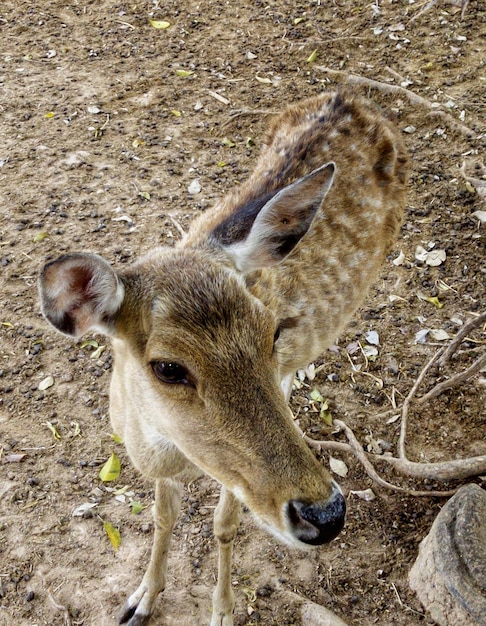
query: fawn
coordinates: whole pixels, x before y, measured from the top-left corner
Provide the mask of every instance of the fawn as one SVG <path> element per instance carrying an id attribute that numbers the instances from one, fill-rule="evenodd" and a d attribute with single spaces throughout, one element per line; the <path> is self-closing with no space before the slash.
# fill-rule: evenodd
<path id="1" fill-rule="evenodd" d="M 231 557 L 242 501 L 265 528 L 286 543 L 299 547 L 320 545 L 333 539 L 343 527 L 346 507 L 342 492 L 302 440 L 287 406 L 296 369 L 305 367 L 329 347 L 360 304 L 398 233 L 404 208 L 408 158 L 398 131 L 375 104 L 344 90 L 316 96 L 290 107 L 271 122 L 263 151 L 250 178 L 192 223 L 189 233 L 173 248 L 156 248 L 127 268 L 116 272 L 103 258 L 89 253 L 68 254 L 46 264 L 39 279 L 43 313 L 59 331 L 77 337 L 91 329 L 111 336 L 115 358 L 110 393 L 110 411 L 113 428 L 124 440 L 130 458 L 139 471 L 156 481 L 154 544 L 148 569 L 138 589 L 129 597 L 119 622 L 137 626 L 148 623 L 157 597 L 165 585 L 170 536 L 180 508 L 182 483 L 201 470 L 222 483 L 220 500 L 215 512 L 214 532 L 219 544 L 218 582 L 214 592 L 211 626 L 232 626 L 234 602 L 231 580 Z"/>

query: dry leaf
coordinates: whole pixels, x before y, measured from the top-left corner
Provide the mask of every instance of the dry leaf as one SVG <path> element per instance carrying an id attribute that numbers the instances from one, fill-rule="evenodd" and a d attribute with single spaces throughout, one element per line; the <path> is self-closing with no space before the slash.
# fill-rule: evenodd
<path id="1" fill-rule="evenodd" d="M 97 506 L 98 506 L 98 503 L 93 503 L 87 502 L 83 504 L 82 504 L 75 508 L 71 515 L 74 517 L 82 517 L 87 511 L 91 510 Z"/>
<path id="2" fill-rule="evenodd" d="M 5 463 L 14 463 L 21 462 L 27 455 L 24 453 L 11 453 L 6 455 L 2 458 L 2 462 Z"/>
<path id="3" fill-rule="evenodd" d="M 48 376 L 40 382 L 38 386 L 39 390 L 43 391 L 49 388 L 54 385 L 54 379 L 52 376 Z"/>
<path id="4" fill-rule="evenodd" d="M 405 255 L 402 250 L 400 253 L 397 258 L 393 259 L 392 263 L 396 266 L 399 266 L 403 264 L 405 260 Z"/>
<path id="5" fill-rule="evenodd" d="M 370 487 L 369 489 L 363 490 L 350 490 L 350 494 L 357 496 L 357 497 L 366 501 L 370 501 L 375 500 L 376 496 Z"/>
<path id="6" fill-rule="evenodd" d="M 363 354 L 371 361 L 375 360 L 379 353 L 377 348 L 375 346 L 367 345 L 363 345 L 362 350 Z"/>
<path id="7" fill-rule="evenodd" d="M 269 78 L 263 78 L 257 75 L 255 76 L 257 81 L 263 84 L 272 84 L 272 80 Z"/>
<path id="8" fill-rule="evenodd" d="M 445 250 L 439 249 L 435 249 L 428 252 L 425 260 L 426 264 L 433 267 L 441 265 L 446 259 L 446 254 Z"/>
<path id="9" fill-rule="evenodd" d="M 348 470 L 346 464 L 342 461 L 331 456 L 329 461 L 330 465 L 330 469 L 336 474 L 343 478 L 347 476 Z"/>
<path id="10" fill-rule="evenodd" d="M 477 218 L 481 223 L 486 223 L 486 211 L 479 210 L 472 213 L 472 216 Z"/>
<path id="11" fill-rule="evenodd" d="M 373 330 L 366 333 L 365 336 L 367 342 L 372 345 L 377 346 L 379 345 L 379 336 L 377 332 Z"/>
<path id="12" fill-rule="evenodd" d="M 415 336 L 415 342 L 418 343 L 423 344 L 426 342 L 426 338 L 430 330 L 431 329 L 423 329 L 419 331 L 418 331 Z"/>
<path id="13" fill-rule="evenodd" d="M 430 336 L 433 340 L 438 341 L 442 341 L 447 340 L 451 338 L 450 336 L 445 330 L 441 329 L 431 329 L 430 332 Z"/>

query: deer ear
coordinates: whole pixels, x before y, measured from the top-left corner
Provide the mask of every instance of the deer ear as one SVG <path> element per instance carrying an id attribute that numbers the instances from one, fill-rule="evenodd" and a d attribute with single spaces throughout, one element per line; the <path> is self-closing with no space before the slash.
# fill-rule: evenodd
<path id="1" fill-rule="evenodd" d="M 246 272 L 279 263 L 286 258 L 309 229 L 333 182 L 335 169 L 335 164 L 331 162 L 317 169 L 277 192 L 261 209 L 257 214 L 250 229 L 244 238 L 224 246 L 225 250 L 232 258 L 237 268 L 242 272 Z"/>
<path id="2" fill-rule="evenodd" d="M 89 330 L 95 330 L 107 334 L 112 334 L 114 319 L 123 301 L 124 295 L 124 285 L 107 262 L 95 254 L 81 253 L 62 256 L 56 260 L 45 265 L 39 277 L 39 289 L 43 313 L 52 325 L 63 333 L 77 337 Z"/>

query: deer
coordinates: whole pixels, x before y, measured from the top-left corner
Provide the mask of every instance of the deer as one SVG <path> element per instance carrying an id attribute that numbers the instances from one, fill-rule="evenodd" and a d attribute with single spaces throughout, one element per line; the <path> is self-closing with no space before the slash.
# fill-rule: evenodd
<path id="1" fill-rule="evenodd" d="M 296 371 L 309 365 L 330 347 L 359 307 L 397 237 L 403 219 L 409 159 L 398 129 L 379 107 L 366 98 L 338 88 L 291 105 L 271 121 L 262 150 L 250 176 L 192 222 L 182 239 L 171 247 L 156 247 L 120 271 L 93 252 L 69 253 L 45 263 L 38 282 L 43 315 L 58 331 L 76 338 L 91 330 L 110 337 L 114 356 L 110 390 L 110 417 L 115 432 L 122 437 L 132 463 L 144 476 L 155 480 L 154 538 L 150 562 L 140 585 L 126 602 L 118 623 L 139 626 L 149 623 L 157 597 L 166 585 L 169 542 L 180 510 L 183 484 L 204 472 L 222 485 L 214 517 L 214 532 L 219 548 L 217 583 L 213 593 L 211 626 L 232 626 L 235 600 L 231 582 L 231 560 L 243 503 L 261 526 L 287 545 L 308 549 L 326 544 L 337 536 L 345 524 L 346 501 L 341 489 L 307 445 L 293 419 L 289 401 Z"/>

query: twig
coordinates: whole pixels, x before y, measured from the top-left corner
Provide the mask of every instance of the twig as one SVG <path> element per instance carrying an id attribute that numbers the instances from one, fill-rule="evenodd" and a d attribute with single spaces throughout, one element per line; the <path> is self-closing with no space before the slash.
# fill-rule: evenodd
<path id="1" fill-rule="evenodd" d="M 462 0 L 461 21 L 464 18 L 469 2 L 469 0 Z"/>
<path id="2" fill-rule="evenodd" d="M 419 95 L 400 85 L 396 85 L 385 83 L 354 74 L 350 74 L 341 70 L 336 70 L 323 66 L 317 66 L 315 67 L 333 76 L 339 76 L 343 78 L 343 82 L 351 84 L 366 86 L 376 89 L 388 94 L 399 94 L 407 98 L 411 103 L 416 104 L 433 111 L 435 114 L 439 113 L 441 118 L 453 128 L 468 136 L 475 137 L 475 131 L 461 124 L 451 115 L 443 111 L 438 112 L 433 108 L 433 103 Z"/>
<path id="3" fill-rule="evenodd" d="M 168 216 L 174 226 L 181 236 L 181 237 L 185 237 L 186 233 L 186 232 L 182 226 L 175 218 L 170 215 Z"/>
<path id="4" fill-rule="evenodd" d="M 438 3 L 438 0 L 428 0 L 430 1 L 426 3 L 424 7 L 423 7 L 409 20 L 408 24 L 410 24 L 417 20 L 420 17 L 427 12 L 434 6 Z"/>
<path id="5" fill-rule="evenodd" d="M 437 5 L 439 0 L 429 0 L 425 6 L 408 21 L 409 25 L 415 21 L 420 17 L 427 12 L 432 8 Z M 461 20 L 463 19 L 469 3 L 469 0 L 447 0 L 447 4 L 453 5 L 455 7 L 462 6 L 461 15 Z"/>
<path id="6" fill-rule="evenodd" d="M 266 110 L 262 109 L 240 109 L 234 111 L 230 114 L 229 119 L 221 125 L 221 128 L 224 128 L 237 118 L 237 117 L 249 115 L 274 115 L 278 111 L 270 109 Z"/>
<path id="7" fill-rule="evenodd" d="M 55 609 L 63 613 L 64 619 L 64 626 L 72 626 L 71 617 L 70 617 L 68 609 L 64 606 L 57 603 L 51 590 L 46 586 L 47 595 L 51 603 Z"/>
<path id="8" fill-rule="evenodd" d="M 456 351 L 458 347 L 467 336 L 471 330 L 478 327 L 484 322 L 486 323 L 486 311 L 471 320 L 461 328 L 447 348 L 439 361 L 439 366 L 442 368 Z"/>
<path id="9" fill-rule="evenodd" d="M 467 369 L 452 376 L 448 379 L 436 385 L 427 393 L 418 400 L 418 404 L 423 404 L 436 397 L 441 394 L 445 390 L 460 384 L 466 381 L 479 371 L 482 367 L 486 365 L 486 352 L 481 356 Z"/>
<path id="10" fill-rule="evenodd" d="M 400 433 L 398 447 L 399 457 L 402 459 L 406 459 L 405 444 L 409 407 L 419 387 L 428 371 L 432 366 L 441 354 L 444 348 L 439 349 L 422 370 L 415 383 L 404 401 L 402 408 L 402 416 Z"/>

